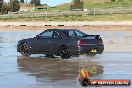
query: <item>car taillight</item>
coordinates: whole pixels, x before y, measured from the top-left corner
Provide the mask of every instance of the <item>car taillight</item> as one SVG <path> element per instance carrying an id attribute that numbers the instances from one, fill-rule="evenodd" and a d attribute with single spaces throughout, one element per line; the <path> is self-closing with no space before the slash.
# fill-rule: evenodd
<path id="1" fill-rule="evenodd" d="M 83 45 L 88 44 L 85 40 L 79 40 L 79 45 Z"/>

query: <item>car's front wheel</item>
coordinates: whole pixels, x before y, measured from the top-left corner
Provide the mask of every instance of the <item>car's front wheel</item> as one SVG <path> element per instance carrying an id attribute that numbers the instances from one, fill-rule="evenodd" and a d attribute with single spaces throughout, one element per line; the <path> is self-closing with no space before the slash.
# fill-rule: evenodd
<path id="1" fill-rule="evenodd" d="M 20 45 L 20 53 L 24 56 L 30 56 L 31 54 L 30 50 L 30 46 L 26 43 L 24 43 Z"/>

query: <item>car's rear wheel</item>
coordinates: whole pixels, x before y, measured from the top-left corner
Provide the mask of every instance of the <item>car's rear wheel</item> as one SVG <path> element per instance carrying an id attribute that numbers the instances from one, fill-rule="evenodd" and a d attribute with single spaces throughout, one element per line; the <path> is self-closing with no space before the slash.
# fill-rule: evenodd
<path id="1" fill-rule="evenodd" d="M 67 50 L 69 49 L 65 47 L 61 47 L 59 50 L 60 55 L 62 59 L 67 59 L 71 58 L 71 55 L 69 50 Z"/>
<path id="2" fill-rule="evenodd" d="M 26 43 L 24 43 L 20 45 L 20 53 L 24 56 L 30 56 L 31 54 L 30 50 L 30 46 Z"/>

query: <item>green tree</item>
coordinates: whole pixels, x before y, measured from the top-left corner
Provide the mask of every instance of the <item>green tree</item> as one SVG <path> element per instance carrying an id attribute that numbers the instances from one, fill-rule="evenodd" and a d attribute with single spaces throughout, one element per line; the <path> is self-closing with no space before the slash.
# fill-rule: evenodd
<path id="1" fill-rule="evenodd" d="M 41 4 L 40 1 L 41 0 L 31 0 L 30 4 L 31 2 L 32 6 L 34 4 L 36 6 Z"/>
<path id="2" fill-rule="evenodd" d="M 20 0 L 21 3 L 24 3 L 24 0 Z"/>
<path id="3" fill-rule="evenodd" d="M 11 2 L 10 5 L 10 10 L 11 12 L 15 12 L 19 11 L 20 7 L 19 1 L 17 0 L 15 0 Z"/>
<path id="4" fill-rule="evenodd" d="M 1 14 L 3 4 L 3 0 L 0 0 L 0 12 Z"/>
<path id="5" fill-rule="evenodd" d="M 70 10 L 83 10 L 83 1 L 78 0 L 74 0 L 72 5 L 70 6 Z"/>
<path id="6" fill-rule="evenodd" d="M 76 3 L 81 1 L 80 0 L 75 0 L 72 2 Z"/>
<path id="7" fill-rule="evenodd" d="M 3 14 L 7 14 L 10 9 L 10 5 L 6 3 L 4 3 L 2 7 L 1 12 Z"/>

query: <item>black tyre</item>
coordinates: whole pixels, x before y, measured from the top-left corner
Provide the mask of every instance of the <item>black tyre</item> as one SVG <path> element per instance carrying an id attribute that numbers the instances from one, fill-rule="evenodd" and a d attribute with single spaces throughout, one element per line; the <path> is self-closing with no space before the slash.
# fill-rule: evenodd
<path id="1" fill-rule="evenodd" d="M 28 44 L 24 43 L 20 45 L 20 53 L 24 56 L 30 56 L 31 54 L 30 50 L 30 46 Z"/>
<path id="2" fill-rule="evenodd" d="M 63 47 L 59 49 L 59 52 L 62 59 L 67 59 L 71 58 L 71 55 L 69 50 L 67 49 L 69 48 Z"/>

